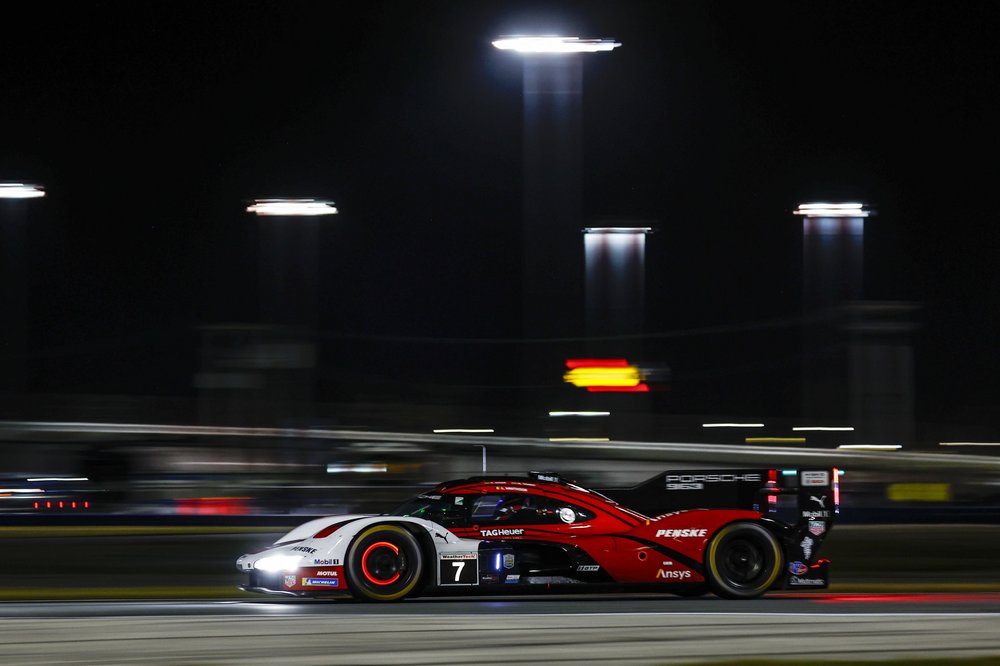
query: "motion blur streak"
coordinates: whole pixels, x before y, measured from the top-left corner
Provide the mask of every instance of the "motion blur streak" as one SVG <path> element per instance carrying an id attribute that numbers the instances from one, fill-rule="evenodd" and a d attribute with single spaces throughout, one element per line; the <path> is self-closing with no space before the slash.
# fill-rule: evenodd
<path id="1" fill-rule="evenodd" d="M 554 54 L 561 53 L 582 53 L 610 51 L 622 44 L 609 39 L 582 39 L 578 37 L 544 36 L 512 36 L 498 39 L 492 42 L 493 46 L 501 50 L 511 50 L 516 52 L 529 54 L 533 53 L 537 54 L 546 53 Z"/>
<path id="2" fill-rule="evenodd" d="M 246 211 L 257 215 L 270 216 L 316 216 L 337 214 L 338 211 L 332 202 L 309 199 L 259 199 L 253 204 L 247 207 Z"/>
<path id="3" fill-rule="evenodd" d="M 847 603 L 878 603 L 882 604 L 891 603 L 980 603 L 990 601 L 1000 601 L 1000 594 L 968 593 L 922 593 L 900 594 L 884 593 L 882 594 L 840 594 L 826 595 L 815 598 L 815 602 L 832 604 Z"/>
<path id="4" fill-rule="evenodd" d="M 38 186 L 19 183 L 0 183 L 0 199 L 23 199 L 45 197 L 45 192 Z"/>

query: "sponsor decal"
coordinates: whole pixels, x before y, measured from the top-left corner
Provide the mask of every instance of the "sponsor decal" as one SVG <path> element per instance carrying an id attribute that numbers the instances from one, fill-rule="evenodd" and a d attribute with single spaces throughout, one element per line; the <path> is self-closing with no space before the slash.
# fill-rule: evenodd
<path id="1" fill-rule="evenodd" d="M 480 530 L 481 536 L 486 537 L 511 536 L 519 536 L 524 534 L 524 528 L 504 528 L 502 529 L 490 529 Z"/>
<path id="2" fill-rule="evenodd" d="M 339 565 L 339 560 L 326 558 L 327 559 L 313 559 L 313 566 L 335 566 Z"/>
<path id="3" fill-rule="evenodd" d="M 808 531 L 815 536 L 820 536 L 825 533 L 826 530 L 824 521 L 819 520 L 808 520 Z"/>
<path id="4" fill-rule="evenodd" d="M 339 579 L 319 578 L 302 578 L 302 585 L 307 586 L 316 586 L 339 587 Z"/>
<path id="5" fill-rule="evenodd" d="M 464 496 L 455 496 L 454 500 L 454 504 L 457 505 L 463 505 L 464 503 Z"/>
<path id="6" fill-rule="evenodd" d="M 812 551 L 814 542 L 811 537 L 806 537 L 801 541 L 800 546 L 805 557 L 808 560 L 812 558 Z"/>
<path id="7" fill-rule="evenodd" d="M 599 571 L 600 567 L 599 565 L 578 565 L 575 569 L 579 572 L 595 572 Z"/>
<path id="8" fill-rule="evenodd" d="M 293 575 L 286 575 L 283 580 L 284 586 L 289 588 L 294 587 L 297 578 Z"/>
<path id="9" fill-rule="evenodd" d="M 292 548 L 291 547 L 291 551 L 296 552 L 301 552 L 310 554 L 314 554 L 318 549 L 304 546 L 297 546 Z"/>
<path id="10" fill-rule="evenodd" d="M 830 511 L 802 511 L 802 517 L 810 519 L 825 519 L 830 517 Z"/>
<path id="11" fill-rule="evenodd" d="M 681 571 L 675 570 L 667 570 L 659 569 L 656 575 L 656 579 L 663 579 L 684 580 L 691 577 L 691 572 L 685 570 Z"/>
<path id="12" fill-rule="evenodd" d="M 829 472 L 825 471 L 803 471 L 801 474 L 801 486 L 829 486 Z"/>
<path id="13" fill-rule="evenodd" d="M 520 578 L 520 574 L 510 574 L 506 576 L 505 583 L 518 583 Z"/>
<path id="14" fill-rule="evenodd" d="M 661 529 L 656 531 L 656 537 L 676 538 L 693 537 L 705 537 L 707 534 L 707 529 L 699 529 L 686 528 L 682 529 Z"/>
<path id="15" fill-rule="evenodd" d="M 446 553 L 441 555 L 441 560 L 472 560 L 477 559 L 477 555 L 474 553 Z"/>
<path id="16" fill-rule="evenodd" d="M 666 490 L 697 490 L 704 489 L 706 483 L 718 483 L 759 482 L 763 480 L 758 472 L 748 474 L 669 474 L 665 476 Z"/>
<path id="17" fill-rule="evenodd" d="M 675 562 L 667 560 L 662 562 L 662 566 L 673 566 Z"/>
<path id="18" fill-rule="evenodd" d="M 506 569 L 512 569 L 515 565 L 515 557 L 513 553 L 508 553 L 503 555 L 503 567 Z"/>
<path id="19" fill-rule="evenodd" d="M 315 575 L 319 577 L 336 577 L 339 575 L 337 571 L 331 570 L 321 570 L 317 571 Z"/>
<path id="20" fill-rule="evenodd" d="M 789 580 L 789 585 L 796 586 L 815 586 L 826 587 L 826 580 L 819 578 L 804 578 L 797 576 L 792 576 Z"/>
<path id="21" fill-rule="evenodd" d="M 808 571 L 808 567 L 800 561 L 796 561 L 789 564 L 788 570 L 792 575 L 796 576 L 800 576 Z"/>
<path id="22" fill-rule="evenodd" d="M 576 514 L 574 510 L 568 507 L 560 508 L 558 513 L 560 520 L 566 523 L 573 523 L 576 518 Z"/>
<path id="23" fill-rule="evenodd" d="M 825 495 L 818 497 L 814 495 L 809 497 L 810 501 L 812 501 L 817 503 L 820 509 L 825 509 L 825 501 L 827 496 Z"/>
<path id="24" fill-rule="evenodd" d="M 538 473 L 540 474 L 535 474 L 535 478 L 539 480 L 559 483 L 562 480 L 557 476 L 544 474 Z"/>

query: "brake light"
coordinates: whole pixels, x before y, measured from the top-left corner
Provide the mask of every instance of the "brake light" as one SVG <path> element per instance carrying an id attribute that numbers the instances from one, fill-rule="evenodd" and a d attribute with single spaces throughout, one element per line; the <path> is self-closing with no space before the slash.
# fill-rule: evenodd
<path id="1" fill-rule="evenodd" d="M 834 507 L 834 511 L 839 514 L 840 495 L 839 474 L 839 470 L 834 467 L 832 477 L 832 484 Z"/>

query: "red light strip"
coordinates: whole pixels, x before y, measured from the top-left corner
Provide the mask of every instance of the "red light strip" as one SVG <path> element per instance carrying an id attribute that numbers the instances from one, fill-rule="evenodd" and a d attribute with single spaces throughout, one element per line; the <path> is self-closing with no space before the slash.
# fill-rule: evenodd
<path id="1" fill-rule="evenodd" d="M 833 476 L 832 482 L 833 490 L 833 497 L 835 512 L 839 514 L 840 496 L 839 471 L 836 467 L 832 470 Z"/>
<path id="2" fill-rule="evenodd" d="M 649 386 L 644 383 L 640 383 L 634 386 L 590 386 L 586 387 L 588 392 L 649 392 Z"/>
<path id="3" fill-rule="evenodd" d="M 568 359 L 565 366 L 570 369 L 589 367 L 629 367 L 629 362 L 625 359 Z"/>

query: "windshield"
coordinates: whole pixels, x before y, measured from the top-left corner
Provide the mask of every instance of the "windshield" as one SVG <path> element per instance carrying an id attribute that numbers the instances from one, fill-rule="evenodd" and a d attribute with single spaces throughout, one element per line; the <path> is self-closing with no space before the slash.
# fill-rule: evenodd
<path id="1" fill-rule="evenodd" d="M 464 524 L 467 512 L 464 502 L 465 497 L 452 495 L 422 495 L 407 501 L 392 511 L 387 515 L 407 516 L 420 518 L 432 521 L 446 527 L 457 526 Z"/>

